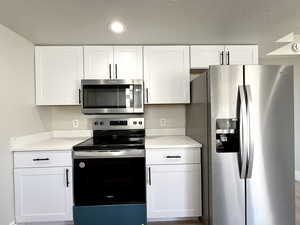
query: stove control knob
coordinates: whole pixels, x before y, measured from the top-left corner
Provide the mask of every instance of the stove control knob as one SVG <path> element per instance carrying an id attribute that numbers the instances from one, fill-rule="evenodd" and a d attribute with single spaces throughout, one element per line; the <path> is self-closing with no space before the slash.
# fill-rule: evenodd
<path id="1" fill-rule="evenodd" d="M 139 121 L 139 125 L 142 125 L 142 121 Z"/>
<path id="2" fill-rule="evenodd" d="M 95 124 L 93 125 L 98 126 L 98 122 L 97 121 L 93 123 Z"/>
<path id="3" fill-rule="evenodd" d="M 103 124 L 102 120 L 100 123 L 101 127 Z"/>
<path id="4" fill-rule="evenodd" d="M 84 162 L 80 162 L 79 165 L 80 168 L 85 168 L 85 163 Z"/>
<path id="5" fill-rule="evenodd" d="M 137 125 L 137 122 L 135 121 L 132 123 L 135 125 Z"/>

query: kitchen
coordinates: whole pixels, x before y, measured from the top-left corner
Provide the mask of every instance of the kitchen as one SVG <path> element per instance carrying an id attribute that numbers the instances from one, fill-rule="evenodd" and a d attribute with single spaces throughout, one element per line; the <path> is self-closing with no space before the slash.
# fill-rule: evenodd
<path id="1" fill-rule="evenodd" d="M 206 197 L 202 189 L 207 188 L 204 179 L 203 163 L 208 163 L 202 157 L 205 141 L 192 139 L 193 125 L 190 108 L 197 95 L 197 101 L 203 102 L 207 101 L 205 83 L 196 89 L 192 86 L 201 78 L 210 65 L 230 65 L 259 64 L 260 51 L 265 51 L 257 41 L 245 41 L 241 39 L 234 42 L 212 40 L 209 44 L 202 41 L 185 41 L 183 45 L 179 40 L 159 38 L 152 42 L 144 37 L 135 42 L 129 37 L 132 27 L 126 25 L 123 33 L 115 34 L 110 31 L 110 21 L 103 26 L 112 38 L 86 41 L 79 36 L 77 41 L 70 36 L 63 41 L 57 41 L 56 36 L 52 34 L 52 41 L 47 40 L 49 33 L 43 39 L 28 41 L 3 26 L 1 30 L 7 54 L 5 59 L 14 58 L 9 64 L 5 65 L 3 73 L 12 74 L 28 74 L 24 79 L 11 74 L 6 94 L 17 84 L 18 90 L 12 100 L 5 103 L 6 112 L 14 121 L 2 121 L 19 132 L 8 133 L 10 146 L 3 147 L 9 155 L 4 155 L 3 171 L 10 167 L 11 172 L 3 177 L 9 188 L 8 195 L 3 197 L 8 203 L 9 207 L 1 210 L 1 218 L 8 218 L 6 224 L 48 224 L 71 224 L 76 214 L 76 195 L 74 162 L 73 146 L 101 133 L 99 140 L 104 142 L 101 123 L 126 129 L 122 134 L 131 135 L 130 124 L 140 127 L 144 132 L 145 164 L 145 197 L 141 200 L 146 206 L 146 211 L 137 214 L 147 215 L 147 222 L 175 221 L 179 223 L 197 223 L 198 219 L 204 219 L 208 209 Z M 122 113 L 96 114 L 83 110 L 84 91 L 80 81 L 87 79 L 103 79 L 112 81 L 120 79 L 142 80 L 144 86 L 136 92 L 143 94 L 144 107 L 143 111 L 126 114 Z M 118 144 L 110 130 L 106 130 L 111 144 Z M 167 1 L 170 5 L 182 6 L 181 2 Z M 117 87 L 121 96 L 123 87 Z M 29 10 L 27 6 L 21 5 L 24 9 Z M 109 193 L 108 198 L 114 197 Z M 18 26 L 13 26 L 16 31 Z"/>

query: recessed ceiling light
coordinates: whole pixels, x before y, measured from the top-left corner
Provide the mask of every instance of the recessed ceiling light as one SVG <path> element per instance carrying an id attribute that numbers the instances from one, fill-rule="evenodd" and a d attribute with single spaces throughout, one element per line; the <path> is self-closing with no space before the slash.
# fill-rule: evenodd
<path id="1" fill-rule="evenodd" d="M 117 33 L 123 33 L 125 31 L 125 27 L 124 26 L 121 22 L 117 21 L 115 21 L 111 23 L 109 27 L 112 32 Z"/>

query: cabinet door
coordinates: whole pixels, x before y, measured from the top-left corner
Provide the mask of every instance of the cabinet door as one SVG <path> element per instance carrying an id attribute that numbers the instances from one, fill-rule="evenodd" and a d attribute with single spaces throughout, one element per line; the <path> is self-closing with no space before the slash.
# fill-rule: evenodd
<path id="1" fill-rule="evenodd" d="M 209 68 L 210 65 L 221 65 L 225 63 L 224 60 L 223 53 L 224 55 L 224 46 L 220 46 L 216 45 L 217 46 L 211 45 L 200 45 L 196 46 L 191 46 L 191 68 L 205 69 Z"/>
<path id="2" fill-rule="evenodd" d="M 143 48 L 140 46 L 117 46 L 115 47 L 114 48 L 114 78 L 119 79 L 143 79 Z"/>
<path id="3" fill-rule="evenodd" d="M 36 83 L 36 105 L 74 105 L 79 104 L 79 92 L 80 82 L 83 77 L 83 54 L 82 47 L 72 46 L 39 46 L 35 48 Z"/>
<path id="4" fill-rule="evenodd" d="M 108 79 L 113 78 L 113 47 L 111 46 L 85 46 L 84 49 L 84 78 L 87 79 Z"/>
<path id="5" fill-rule="evenodd" d="M 145 91 L 145 103 L 152 104 L 161 104 L 184 103 L 190 103 L 190 94 L 189 87 L 190 78 L 189 47 L 187 46 L 145 46 L 144 49 L 144 61 Z"/>
<path id="6" fill-rule="evenodd" d="M 34 168 L 16 169 L 14 170 L 15 182 L 15 200 L 16 222 L 20 223 L 27 222 L 61 221 L 68 221 L 72 220 L 72 208 L 73 204 L 72 193 L 72 167 L 61 168 Z"/>
<path id="7" fill-rule="evenodd" d="M 240 45 L 242 46 L 237 45 L 233 45 L 231 46 L 227 46 L 225 47 L 226 55 L 226 64 L 233 65 L 258 64 L 258 46 L 254 45 Z M 229 56 L 228 54 L 229 52 Z"/>
<path id="8" fill-rule="evenodd" d="M 148 218 L 163 218 L 186 217 L 196 217 L 201 216 L 201 170 L 200 164 L 188 164 L 184 165 L 156 165 L 148 167 L 147 203 L 147 210 Z"/>

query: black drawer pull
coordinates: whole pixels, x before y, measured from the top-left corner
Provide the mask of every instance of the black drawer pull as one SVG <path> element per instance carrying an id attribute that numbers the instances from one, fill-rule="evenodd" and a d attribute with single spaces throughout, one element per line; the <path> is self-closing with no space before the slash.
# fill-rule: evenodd
<path id="1" fill-rule="evenodd" d="M 33 161 L 49 161 L 51 159 L 47 158 L 37 158 L 33 159 Z"/>
<path id="2" fill-rule="evenodd" d="M 181 158 L 183 157 L 179 156 L 166 156 L 166 158 L 174 159 Z"/>

